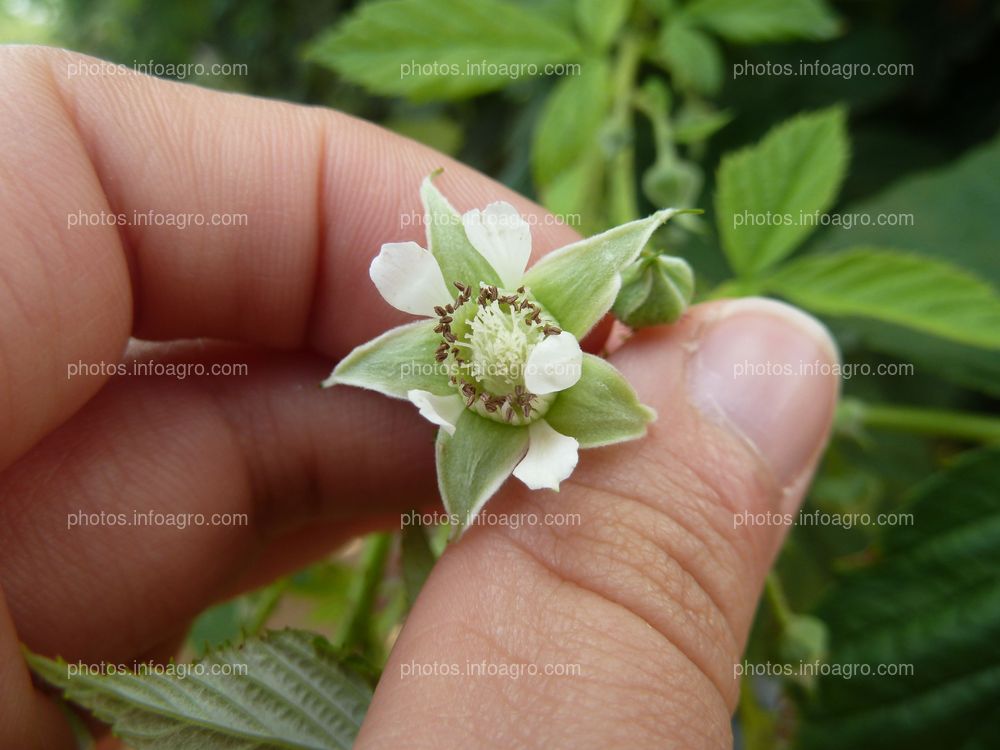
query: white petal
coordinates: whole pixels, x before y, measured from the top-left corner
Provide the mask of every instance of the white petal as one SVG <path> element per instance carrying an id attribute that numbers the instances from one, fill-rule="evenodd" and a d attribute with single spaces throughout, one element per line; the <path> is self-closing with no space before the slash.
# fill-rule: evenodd
<path id="1" fill-rule="evenodd" d="M 450 435 L 454 435 L 457 421 L 465 409 L 465 402 L 457 393 L 444 396 L 439 396 L 424 390 L 412 389 L 407 392 L 407 397 L 413 404 L 417 406 L 421 415 L 431 422 L 441 427 Z"/>
<path id="2" fill-rule="evenodd" d="M 430 317 L 434 316 L 434 306 L 444 306 L 452 300 L 439 266 L 432 254 L 413 241 L 400 243 L 387 243 L 382 246 L 380 254 L 371 262 L 370 277 L 385 300 L 394 307 L 408 313 Z"/>
<path id="3" fill-rule="evenodd" d="M 511 204 L 504 202 L 495 202 L 488 205 L 485 210 L 474 209 L 463 215 L 462 219 L 466 234 L 471 244 L 490 264 L 498 274 L 504 286 L 510 290 L 519 286 L 529 259 L 531 248 L 530 227 Z"/>
<path id="4" fill-rule="evenodd" d="M 574 385 L 580 379 L 583 355 L 577 340 L 572 334 L 564 331 L 559 334 L 549 336 L 535 346 L 529 355 L 525 368 L 525 385 L 530 392 L 541 395 L 564 390 Z"/>
<path id="5" fill-rule="evenodd" d="M 515 467 L 513 474 L 533 490 L 547 488 L 558 491 L 560 483 L 570 476 L 577 464 L 579 443 L 576 439 L 563 435 L 551 427 L 543 418 L 529 425 L 529 449 L 523 460 Z"/>

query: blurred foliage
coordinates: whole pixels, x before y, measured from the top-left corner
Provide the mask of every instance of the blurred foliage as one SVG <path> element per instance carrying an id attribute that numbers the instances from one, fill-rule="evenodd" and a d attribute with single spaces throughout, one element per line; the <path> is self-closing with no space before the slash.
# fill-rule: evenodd
<path id="1" fill-rule="evenodd" d="M 1000 456 L 977 446 L 996 440 L 1000 363 L 998 307 L 1000 174 L 1000 10 L 987 0 L 689 0 L 459 0 L 285 1 L 0 0 L 0 39 L 57 43 L 119 62 L 221 62 L 247 65 L 246 75 L 198 79 L 201 85 L 340 108 L 451 153 L 594 231 L 673 202 L 706 208 L 656 237 L 650 257 L 667 249 L 695 267 L 699 299 L 767 291 L 791 299 L 825 317 L 850 364 L 915 364 L 911 376 L 846 378 L 838 426 L 804 510 L 868 523 L 797 524 L 783 551 L 748 646 L 748 661 L 781 663 L 805 654 L 830 662 L 914 663 L 915 676 L 880 679 L 758 677 L 745 683 L 735 728 L 742 747 L 994 748 L 1000 735 L 996 531 Z M 388 536 L 376 536 L 339 558 L 204 614 L 193 631 L 195 643 L 217 643 L 259 629 L 280 600 L 307 601 L 311 616 L 376 673 L 444 537 L 410 528 L 400 547 Z M 855 215 L 912 214 L 914 225 L 732 228 L 735 214 L 767 210 Z M 754 73 L 802 63 L 913 65 L 909 75 L 802 75 Z M 496 65 L 556 64 L 554 75 L 500 72 Z M 878 525 L 870 518 L 893 512 L 913 513 L 911 526 Z M 469 72 L 467 62 L 493 65 Z"/>

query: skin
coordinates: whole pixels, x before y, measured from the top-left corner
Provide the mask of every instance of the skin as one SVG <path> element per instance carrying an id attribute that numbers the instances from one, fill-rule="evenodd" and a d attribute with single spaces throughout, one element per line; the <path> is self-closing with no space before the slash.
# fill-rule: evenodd
<path id="1" fill-rule="evenodd" d="M 534 218 L 534 259 L 577 238 L 571 229 L 546 223 L 544 210 L 487 178 L 425 147 L 339 113 L 213 92 L 135 75 L 66 75 L 70 65 L 90 59 L 52 49 L 0 47 L 0 499 L 0 748 L 71 748 L 67 727 L 50 700 L 32 687 L 17 641 L 40 653 L 93 663 L 164 654 L 203 607 L 314 560 L 358 532 L 394 526 L 411 506 L 436 508 L 432 429 L 410 405 L 351 388 L 315 389 L 336 359 L 407 317 L 385 304 L 367 278 L 367 266 L 383 241 L 423 240 L 420 226 L 401 226 L 400 215 L 420 216 L 417 187 L 424 176 L 443 165 L 439 186 L 461 211 L 503 199 Z M 731 746 L 729 719 L 739 693 L 732 666 L 739 662 L 764 577 L 787 529 L 783 526 L 738 527 L 731 521 L 738 511 L 793 511 L 800 502 L 829 427 L 837 383 L 815 379 L 813 399 L 757 437 L 714 417 L 691 396 L 694 351 L 731 308 L 717 302 L 692 308 L 679 325 L 635 335 L 611 359 L 662 417 L 641 442 L 582 452 L 578 469 L 559 493 L 531 493 L 511 480 L 488 507 L 496 513 L 579 513 L 578 526 L 474 527 L 438 563 L 397 641 L 357 747 L 717 748 Z M 67 529 L 67 513 L 134 510 L 249 513 L 248 527 Z M 118 362 L 123 354 L 145 360 L 248 363 L 246 377 L 67 377 L 68 363 Z M 150 211 L 248 214 L 249 227 L 67 226 L 68 215 Z M 403 677 L 408 665 L 483 662 L 579 665 L 576 676 Z M 757 313 L 760 341 L 797 336 L 794 324 L 767 310 Z M 817 356 L 834 357 L 827 345 L 816 343 Z"/>

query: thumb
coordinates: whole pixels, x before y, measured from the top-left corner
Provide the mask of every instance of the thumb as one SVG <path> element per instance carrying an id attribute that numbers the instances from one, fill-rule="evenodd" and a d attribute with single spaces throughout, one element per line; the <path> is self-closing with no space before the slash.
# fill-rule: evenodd
<path id="1" fill-rule="evenodd" d="M 642 441 L 582 452 L 578 468 L 560 493 L 531 493 L 513 483 L 485 509 L 507 525 L 476 526 L 446 552 L 430 576 L 394 648 L 356 747 L 731 748 L 730 718 L 739 690 L 734 667 L 740 660 L 764 578 L 788 527 L 782 523 L 747 523 L 747 518 L 793 514 L 801 501 L 829 431 L 839 385 L 830 368 L 838 355 L 823 326 L 787 305 L 759 298 L 698 305 L 675 328 L 650 330 L 634 337 L 611 358 L 660 416 Z"/>

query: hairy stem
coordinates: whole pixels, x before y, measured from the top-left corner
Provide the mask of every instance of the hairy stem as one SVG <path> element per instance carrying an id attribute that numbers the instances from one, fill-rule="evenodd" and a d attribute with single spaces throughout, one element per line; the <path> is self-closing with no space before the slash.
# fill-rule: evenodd
<path id="1" fill-rule="evenodd" d="M 982 415 L 957 411 L 885 404 L 871 404 L 855 399 L 844 399 L 838 410 L 838 422 L 848 427 L 854 424 L 869 428 L 905 432 L 922 435 L 953 438 L 975 442 L 1000 442 L 1000 419 Z"/>
<path id="2" fill-rule="evenodd" d="M 613 130 L 615 141 L 613 154 L 610 164 L 610 217 L 612 225 L 624 224 L 639 218 L 638 199 L 636 188 L 634 141 L 632 114 L 632 102 L 640 59 L 641 41 L 637 35 L 628 34 L 621 40 L 614 75 L 614 83 L 616 94 L 612 116 Z"/>

